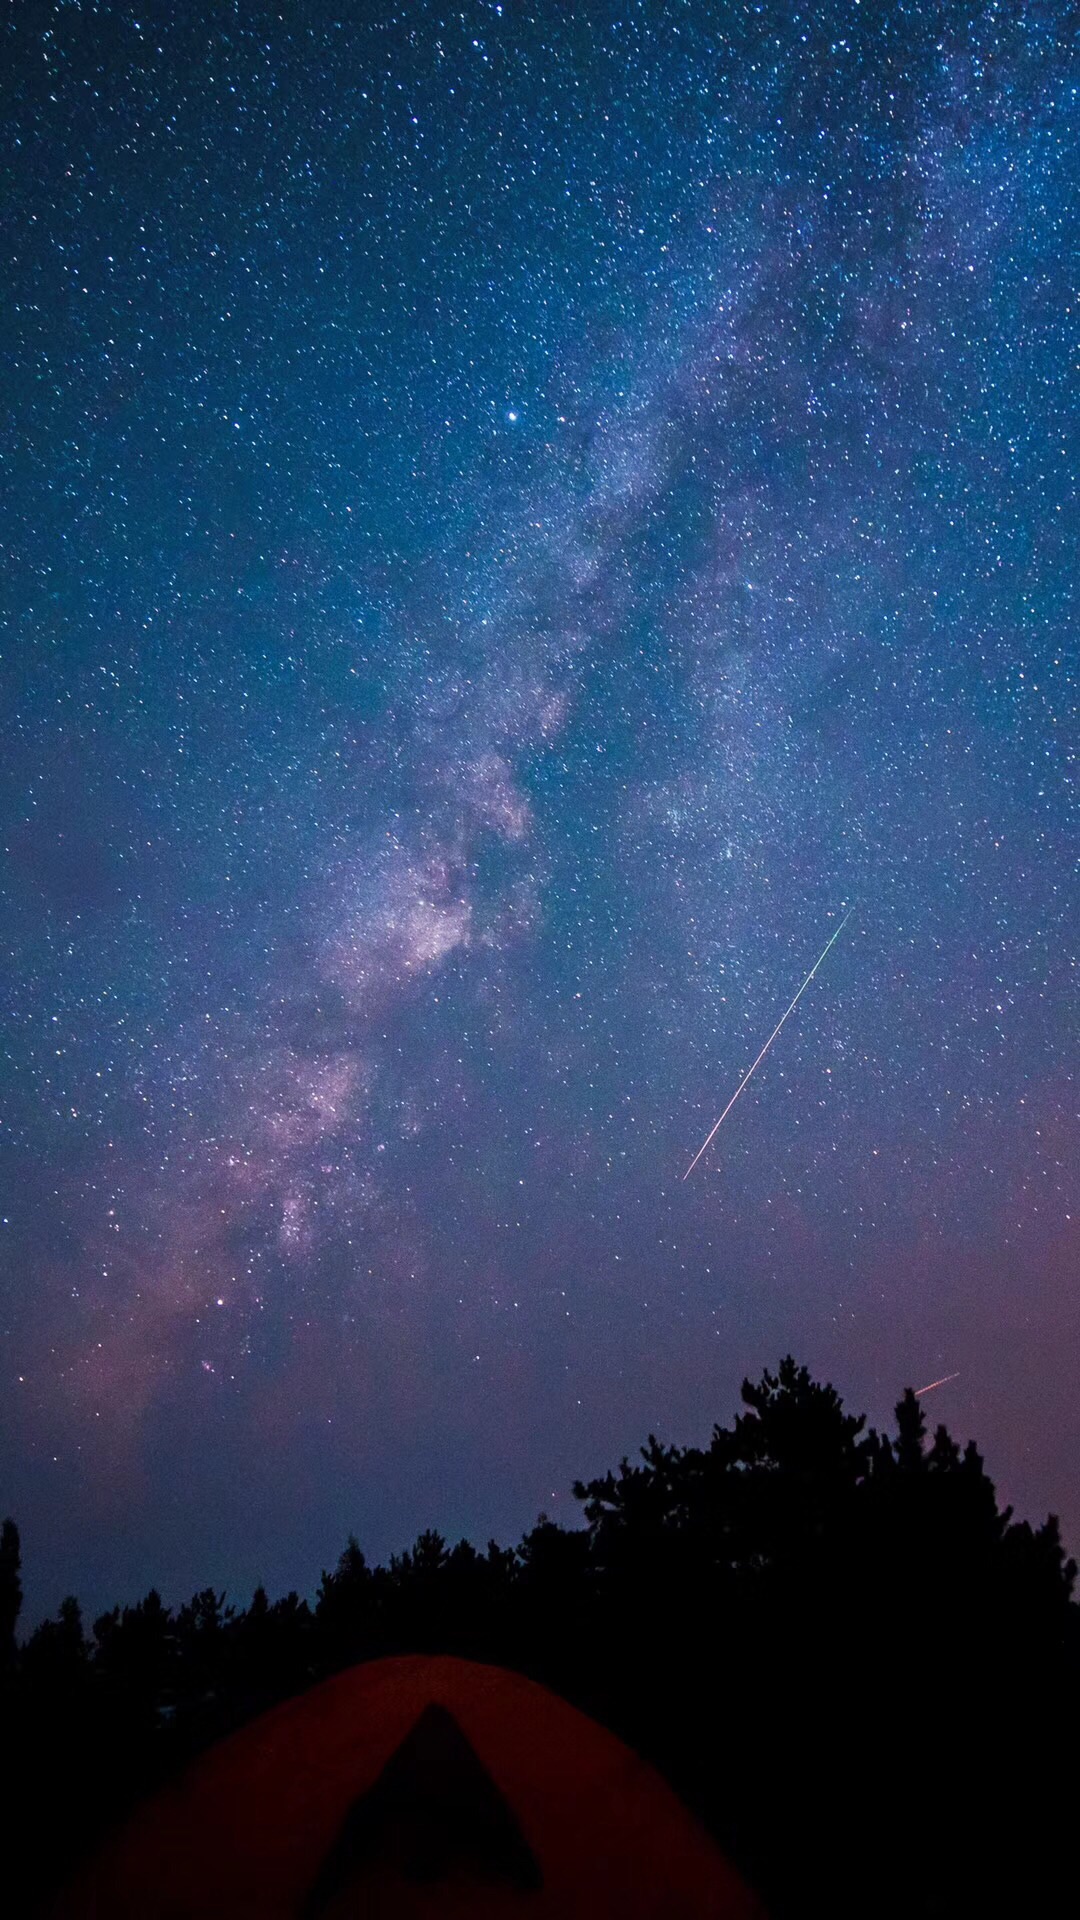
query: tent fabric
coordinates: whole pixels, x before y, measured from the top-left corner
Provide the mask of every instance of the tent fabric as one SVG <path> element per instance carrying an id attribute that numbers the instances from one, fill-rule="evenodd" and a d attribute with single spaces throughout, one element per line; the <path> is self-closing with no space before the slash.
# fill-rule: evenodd
<path id="1" fill-rule="evenodd" d="M 176 1784 L 151 1800 L 87 1871 L 60 1906 L 63 1920 L 341 1920 L 349 1915 L 402 1920 L 524 1915 L 579 1920 L 616 1913 L 628 1920 L 764 1920 L 759 1907 L 722 1855 L 657 1773 L 617 1738 L 545 1688 L 509 1671 L 453 1658 L 414 1656 L 355 1666 L 259 1718 L 210 1750 Z"/>

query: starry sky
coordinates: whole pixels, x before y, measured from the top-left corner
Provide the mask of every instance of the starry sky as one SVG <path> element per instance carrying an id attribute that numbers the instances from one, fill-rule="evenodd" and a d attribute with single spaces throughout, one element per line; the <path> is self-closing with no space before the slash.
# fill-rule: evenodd
<path id="1" fill-rule="evenodd" d="M 244 5 L 19 0 L 2 29 L 4 306 L 0 723 L 0 1433 L 4 1505 L 22 1525 L 31 1616 L 73 1589 L 96 1606 L 146 1589 L 310 1587 L 352 1529 L 379 1556 L 425 1527 L 513 1540 L 541 1510 L 570 1519 L 569 1483 L 657 1433 L 696 1442 L 733 1411 L 739 1379 L 791 1350 L 882 1422 L 902 1387 L 959 1372 L 926 1409 L 982 1444 L 1003 1495 L 1080 1543 L 1080 1306 L 1076 1284 L 1074 820 L 1067 786 L 1075 691 L 1077 46 L 1066 0 L 553 4 Z M 684 1169 L 846 910 L 853 916 L 692 1178 Z"/>

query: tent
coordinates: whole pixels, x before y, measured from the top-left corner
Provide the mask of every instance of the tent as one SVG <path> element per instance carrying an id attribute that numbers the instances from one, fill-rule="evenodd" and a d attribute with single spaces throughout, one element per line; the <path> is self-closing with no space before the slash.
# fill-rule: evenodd
<path id="1" fill-rule="evenodd" d="M 178 1782 L 147 1803 L 64 1897 L 62 1920 L 346 1920 L 419 1920 L 441 1916 L 554 1916 L 574 1920 L 616 1914 L 628 1920 L 761 1920 L 760 1909 L 721 1854 L 656 1772 L 607 1731 L 543 1687 L 511 1672 L 454 1658 L 416 1656 L 357 1665 L 268 1713 L 210 1749 Z"/>

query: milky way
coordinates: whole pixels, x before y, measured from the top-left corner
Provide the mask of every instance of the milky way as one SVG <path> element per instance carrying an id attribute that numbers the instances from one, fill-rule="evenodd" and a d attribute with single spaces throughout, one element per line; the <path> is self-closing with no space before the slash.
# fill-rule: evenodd
<path id="1" fill-rule="evenodd" d="M 1079 1378 L 1070 984 L 1076 976 L 1067 766 L 1074 725 L 1076 104 L 1075 25 L 1065 4 L 547 7 L 123 7 L 67 0 L 16 7 L 5 31 L 4 398 L 0 1345 L 4 1499 L 24 1528 L 33 1603 L 207 1583 L 307 1587 L 350 1529 L 380 1553 L 425 1526 L 509 1537 L 650 1430 L 689 1441 L 728 1415 L 739 1378 L 791 1349 L 882 1420 L 905 1382 L 959 1373 L 946 1410 L 1025 1511 L 1059 1507 L 1075 1548 Z M 680 1174 L 819 946 L 824 912 L 855 900 L 851 923 L 692 1183 Z"/>

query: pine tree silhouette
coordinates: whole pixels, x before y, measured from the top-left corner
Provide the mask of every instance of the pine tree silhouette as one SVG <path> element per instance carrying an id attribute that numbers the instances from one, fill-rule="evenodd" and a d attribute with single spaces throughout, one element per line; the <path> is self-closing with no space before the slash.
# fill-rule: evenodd
<path id="1" fill-rule="evenodd" d="M 0 1528 L 0 1681 L 14 1669 L 16 1647 L 16 1630 L 22 1602 L 20 1536 L 15 1522 L 8 1517 Z"/>
<path id="2" fill-rule="evenodd" d="M 761 1891 L 772 1920 L 805 1920 L 822 1912 L 848 1920 L 1059 1911 L 1080 1776 L 1071 1728 L 1080 1709 L 1080 1613 L 1072 1597 L 1076 1573 L 1053 1516 L 1035 1528 L 1001 1507 L 979 1451 L 939 1426 L 928 1444 L 923 1406 L 910 1389 L 897 1404 L 895 1435 L 875 1432 L 789 1357 L 742 1389 L 742 1410 L 703 1447 L 678 1447 L 651 1436 L 636 1460 L 574 1487 L 583 1524 L 564 1528 L 542 1515 L 515 1548 L 452 1545 L 431 1530 L 383 1567 L 370 1565 L 354 1536 L 320 1582 L 314 1608 L 294 1593 L 272 1602 L 261 1586 L 244 1609 L 207 1587 L 174 1612 L 156 1594 L 100 1615 L 88 1639 L 74 1599 L 16 1648 L 21 1589 L 18 1529 L 9 1521 L 0 1534 L 0 1641 L 11 1774 L 10 1911 L 34 1914 L 81 1847 L 220 1732 L 347 1663 L 400 1651 L 442 1651 L 501 1662 L 536 1676 L 598 1717 L 658 1764 Z M 367 1809 L 364 1846 L 379 1844 Z"/>

